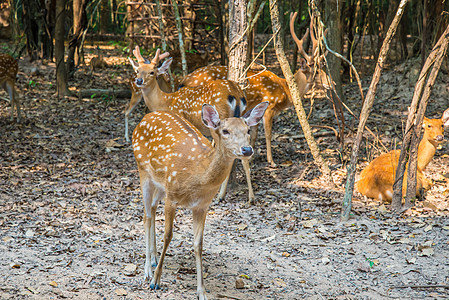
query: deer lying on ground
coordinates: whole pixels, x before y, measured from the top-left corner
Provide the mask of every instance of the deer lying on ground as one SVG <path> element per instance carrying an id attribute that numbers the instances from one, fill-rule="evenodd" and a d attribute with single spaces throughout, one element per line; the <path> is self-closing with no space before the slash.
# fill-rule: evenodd
<path id="1" fill-rule="evenodd" d="M 393 186 L 395 179 L 397 166 L 400 154 L 400 150 L 393 150 L 376 158 L 361 172 L 359 180 L 356 185 L 357 191 L 367 197 L 377 199 L 382 201 L 391 202 L 393 193 Z M 434 156 L 438 144 L 442 142 L 444 138 L 444 126 L 449 126 L 449 108 L 443 114 L 442 119 L 432 119 L 424 118 L 423 124 L 424 134 L 418 148 L 417 181 L 417 186 L 416 195 L 421 197 L 421 190 L 426 190 L 430 188 L 431 181 L 424 177 L 423 172 Z M 405 194 L 407 183 L 407 170 L 405 171 L 403 185 L 403 194 Z"/>
<path id="2" fill-rule="evenodd" d="M 265 133 L 267 153 L 267 160 L 273 167 L 277 165 L 273 161 L 271 146 L 273 118 L 289 107 L 293 106 L 291 94 L 286 81 L 268 70 L 262 72 L 252 71 L 247 71 L 248 85 L 246 92 L 248 104 L 246 108 L 250 109 L 260 102 L 265 101 L 269 101 L 269 106 L 264 116 L 263 122 Z M 310 24 L 310 35 L 312 42 L 312 51 L 310 55 L 306 53 L 303 47 L 303 42 L 309 33 L 309 28 L 300 41 L 294 31 L 294 23 L 297 13 L 290 17 L 290 28 L 292 36 L 297 44 L 300 53 L 303 57 L 299 63 L 300 67 L 294 75 L 299 91 L 301 98 L 312 88 L 321 89 L 329 89 L 327 75 L 323 70 L 316 68 L 315 63 L 316 59 L 318 42 L 313 33 L 313 23 Z M 213 80 L 220 79 L 226 79 L 228 70 L 227 66 L 208 66 L 196 70 L 185 77 L 180 87 L 187 86 L 191 87 L 204 85 Z"/>
<path id="3" fill-rule="evenodd" d="M 207 299 L 203 282 L 202 259 L 202 250 L 204 226 L 207 212 L 213 198 L 231 169 L 233 161 L 237 158 L 247 160 L 253 153 L 253 149 L 250 145 L 249 127 L 257 124 L 261 119 L 268 104 L 266 102 L 260 104 L 239 119 L 234 117 L 221 120 L 218 112 L 213 106 L 206 104 L 202 105 L 201 118 L 204 126 L 209 129 L 215 143 L 215 147 L 206 139 L 196 127 L 183 117 L 170 111 L 164 112 L 153 112 L 146 115 L 134 130 L 132 140 L 134 152 L 139 172 L 144 208 L 144 220 L 146 251 L 145 270 L 144 280 L 151 279 L 150 289 L 159 289 L 163 265 L 166 252 L 173 235 L 173 224 L 177 206 L 191 208 L 193 215 L 194 247 L 197 273 L 197 294 L 199 299 Z M 160 199 L 165 199 L 165 228 L 163 249 L 158 264 L 157 255 L 155 227 L 156 209 Z M 156 267 L 153 276 L 151 267 Z"/>
<path id="4" fill-rule="evenodd" d="M 201 111 L 202 105 L 206 103 L 214 106 L 222 118 L 235 117 L 240 117 L 241 113 L 246 107 L 246 100 L 241 89 L 236 83 L 226 80 L 218 80 L 212 81 L 205 85 L 198 87 L 185 87 L 173 93 L 167 93 L 161 90 L 156 80 L 157 76 L 160 72 L 166 72 L 166 68 L 170 65 L 171 59 L 167 60 L 159 69 L 156 67 L 160 60 L 168 56 L 169 53 L 160 54 L 159 48 L 150 64 L 145 63 L 145 60 L 140 53 L 140 49 L 137 45 L 133 53 L 139 63 L 135 63 L 130 57 L 130 61 L 137 75 L 135 82 L 136 86 L 141 89 L 142 95 L 147 106 L 152 111 L 172 111 L 187 119 L 190 122 L 204 135 L 209 135 L 210 131 L 208 127 L 203 124 L 201 117 Z M 246 160 L 242 160 L 243 165 L 247 179 L 249 200 L 251 202 L 254 198 L 254 193 L 251 184 L 249 162 Z M 226 187 L 224 186 L 219 198 L 223 198 Z"/>
<path id="5" fill-rule="evenodd" d="M 11 56 L 7 54 L 0 54 L 0 85 L 9 95 L 11 107 L 11 121 L 14 120 L 14 106 L 17 111 L 17 122 L 21 122 L 21 116 L 20 101 L 19 96 L 15 88 L 16 77 L 18 72 L 18 62 Z"/>

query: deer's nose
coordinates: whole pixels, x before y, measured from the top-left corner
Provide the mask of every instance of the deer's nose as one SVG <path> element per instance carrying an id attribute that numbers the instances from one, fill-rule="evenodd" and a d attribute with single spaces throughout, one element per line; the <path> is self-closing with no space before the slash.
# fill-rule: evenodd
<path id="1" fill-rule="evenodd" d="M 444 137 L 443 135 L 440 135 L 436 136 L 435 140 L 436 138 L 436 141 L 440 142 L 443 141 Z"/>
<path id="2" fill-rule="evenodd" d="M 253 150 L 252 147 L 242 147 L 241 150 L 243 155 L 246 156 L 250 156 L 253 154 Z"/>
<path id="3" fill-rule="evenodd" d="M 137 86 L 138 85 L 142 85 L 143 83 L 143 79 L 141 78 L 137 78 L 136 81 Z"/>

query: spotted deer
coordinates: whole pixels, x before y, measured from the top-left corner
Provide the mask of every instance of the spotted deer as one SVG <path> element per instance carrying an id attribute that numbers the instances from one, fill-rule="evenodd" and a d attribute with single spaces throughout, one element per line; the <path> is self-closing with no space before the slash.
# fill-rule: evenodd
<path id="1" fill-rule="evenodd" d="M 250 70 L 247 72 L 248 84 L 246 94 L 248 103 L 247 108 L 249 109 L 263 101 L 268 101 L 269 105 L 263 119 L 267 152 L 267 160 L 274 168 L 276 165 L 273 160 L 271 146 L 273 118 L 289 107 L 293 106 L 292 97 L 286 80 L 267 70 L 261 72 Z M 294 32 L 294 23 L 297 13 L 290 17 L 290 28 L 292 36 L 295 41 L 302 56 L 299 63 L 300 68 L 297 71 L 294 76 L 301 98 L 303 98 L 306 93 L 313 88 L 317 90 L 329 89 L 328 79 L 326 73 L 315 66 L 318 42 L 313 33 L 313 23 L 310 24 L 310 35 L 312 42 L 312 51 L 310 55 L 306 53 L 303 47 L 303 42 L 309 33 L 309 28 L 300 41 Z M 198 69 L 187 75 L 179 87 L 189 86 L 188 87 L 202 86 L 213 80 L 227 78 L 228 68 L 225 66 L 208 66 Z"/>
<path id="2" fill-rule="evenodd" d="M 136 63 L 130 57 L 130 61 L 136 73 L 135 85 L 141 89 L 142 95 L 150 111 L 172 111 L 187 119 L 190 122 L 204 135 L 210 135 L 209 128 L 202 123 L 201 114 L 202 105 L 206 103 L 214 106 L 222 118 L 235 117 L 240 117 L 241 113 L 246 107 L 246 100 L 241 89 L 236 83 L 226 80 L 218 80 L 210 81 L 208 84 L 197 87 L 184 87 L 173 93 L 167 93 L 161 90 L 155 79 L 160 72 L 164 72 L 170 63 L 170 59 L 166 62 L 158 70 L 156 67 L 160 60 L 167 57 L 169 53 L 160 54 L 159 48 L 150 64 L 145 63 L 145 60 L 140 53 L 140 49 L 137 45 L 133 53 L 138 62 Z M 248 196 L 250 203 L 254 198 L 254 193 L 252 187 L 250 176 L 250 169 L 248 160 L 242 160 L 248 186 Z M 225 193 L 226 187 L 224 186 L 219 196 L 222 199 Z"/>
<path id="3" fill-rule="evenodd" d="M 129 79 L 129 84 L 132 94 L 130 102 L 127 105 L 124 110 L 125 118 L 125 141 L 130 142 L 128 133 L 129 131 L 128 126 L 129 128 L 129 115 L 140 102 L 143 98 L 142 91 L 136 84 L 135 81 L 137 77 L 137 73 L 133 73 Z M 161 90 L 168 93 L 171 92 L 171 88 L 169 82 L 165 77 L 166 73 L 164 73 L 170 64 L 172 60 L 168 60 L 158 69 L 158 73 L 161 75 L 157 77 L 157 81 L 159 86 Z M 148 103 L 146 107 L 149 107 Z"/>
<path id="4" fill-rule="evenodd" d="M 21 121 L 20 99 L 15 87 L 16 78 L 18 71 L 18 62 L 11 56 L 7 54 L 0 54 L 0 86 L 9 94 L 11 109 L 10 108 L 11 114 L 11 120 L 15 119 L 14 118 L 14 106 L 17 111 L 17 122 Z"/>
<path id="5" fill-rule="evenodd" d="M 393 189 L 400 152 L 400 150 L 393 150 L 374 159 L 361 173 L 360 177 L 356 185 L 356 189 L 363 195 L 369 198 L 373 198 L 382 201 L 391 202 L 393 193 Z M 421 197 L 421 191 L 429 189 L 432 182 L 424 176 L 423 172 L 432 159 L 436 151 L 437 145 L 444 141 L 444 126 L 449 126 L 449 108 L 443 114 L 442 119 L 431 119 L 425 118 L 422 125 L 424 129 L 424 135 L 418 147 L 417 180 L 417 186 L 416 195 Z M 403 185 L 403 194 L 405 194 L 407 183 L 407 170 L 405 171 Z"/>
<path id="6" fill-rule="evenodd" d="M 215 145 L 211 144 L 192 123 L 182 116 L 169 111 L 158 111 L 147 114 L 133 131 L 132 143 L 140 177 L 140 184 L 143 196 L 146 255 L 144 270 L 144 280 L 151 280 L 150 289 L 159 289 L 165 255 L 173 235 L 173 223 L 177 206 L 192 209 L 193 219 L 194 247 L 197 275 L 197 294 L 199 299 L 207 299 L 203 281 L 202 260 L 202 254 L 203 234 L 207 212 L 213 198 L 231 169 L 233 161 L 237 158 L 247 160 L 253 153 L 253 149 L 250 145 L 249 127 L 257 124 L 261 119 L 268 103 L 260 104 L 240 118 L 234 117 L 221 120 L 219 113 L 214 107 L 208 104 L 202 104 L 201 119 L 204 126 L 209 129 Z M 161 199 L 165 199 L 165 224 L 164 243 L 159 261 L 157 261 L 157 253 L 155 228 L 156 208 Z M 156 267 L 153 275 L 151 267 Z"/>

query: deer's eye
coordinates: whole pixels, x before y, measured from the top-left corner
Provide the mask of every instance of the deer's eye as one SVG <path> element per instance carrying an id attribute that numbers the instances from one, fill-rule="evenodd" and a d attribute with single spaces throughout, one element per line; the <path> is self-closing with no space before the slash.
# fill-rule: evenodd
<path id="1" fill-rule="evenodd" d="M 222 133 L 224 134 L 222 135 L 229 135 L 230 133 L 227 129 L 223 129 Z"/>
<path id="2" fill-rule="evenodd" d="M 151 75 L 153 76 L 155 73 L 154 71 L 151 71 L 150 74 Z"/>
<path id="3" fill-rule="evenodd" d="M 431 128 L 433 126 L 430 124 L 429 123 L 428 128 Z"/>
<path id="4" fill-rule="evenodd" d="M 251 129 L 248 129 L 248 132 L 246 133 L 250 134 L 251 133 Z"/>

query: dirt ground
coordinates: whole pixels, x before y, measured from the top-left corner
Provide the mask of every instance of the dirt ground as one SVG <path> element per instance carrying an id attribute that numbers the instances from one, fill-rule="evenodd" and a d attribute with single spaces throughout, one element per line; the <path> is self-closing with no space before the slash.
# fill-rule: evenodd
<path id="1" fill-rule="evenodd" d="M 138 175 L 131 146 L 124 141 L 123 109 L 128 100 L 104 97 L 79 99 L 75 96 L 59 100 L 55 97 L 54 64 L 36 65 L 21 60 L 18 84 L 27 118 L 22 124 L 10 122 L 8 102 L 0 100 L 0 299 L 196 299 L 196 281 L 190 211 L 178 209 L 175 222 L 175 233 L 165 261 L 161 290 L 152 291 L 143 280 L 144 244 L 141 197 Z M 209 299 L 449 299 L 449 222 L 448 218 L 449 176 L 449 147 L 446 143 L 436 154 L 426 173 L 434 182 L 433 187 L 417 205 L 399 217 L 391 214 L 387 205 L 355 195 L 353 213 L 349 222 L 339 222 L 349 150 L 354 136 L 348 129 L 343 152 L 334 135 L 326 135 L 317 139 L 324 155 L 332 168 L 335 187 L 322 183 L 292 109 L 277 118 L 274 126 L 273 155 L 278 167 L 272 168 L 267 164 L 263 129 L 258 133 L 257 154 L 252 162 L 252 176 L 257 203 L 248 207 L 242 169 L 237 175 L 241 185 L 228 193 L 224 202 L 213 201 L 206 221 L 204 252 L 205 283 Z M 380 83 L 375 106 L 368 125 L 382 140 L 389 150 L 398 147 L 417 75 L 417 61 L 411 60 L 384 72 Z M 131 69 L 126 59 L 114 46 L 101 48 L 107 55 L 108 69 L 95 71 L 92 77 L 86 76 L 87 66 L 80 70 L 71 85 L 74 91 L 80 88 L 125 88 Z M 442 72 L 435 86 L 426 116 L 438 118 L 449 105 L 447 73 Z M 326 100 L 316 100 L 310 123 L 337 127 L 331 107 Z M 358 170 L 384 150 L 367 135 Z M 358 115 L 361 107 L 356 85 L 348 82 L 344 87 L 347 105 Z M 156 216 L 157 241 L 160 251 L 164 217 L 161 205 Z M 132 114 L 131 129 L 137 124 L 144 114 L 142 105 Z M 348 127 L 354 127 L 354 119 L 345 114 Z M 236 290 L 236 280 L 243 280 L 244 287 Z M 306 110 L 310 111 L 310 101 L 305 100 Z M 31 72 L 31 66 L 37 66 L 37 72 Z"/>

